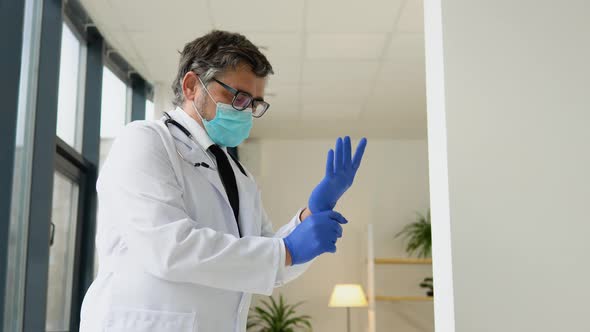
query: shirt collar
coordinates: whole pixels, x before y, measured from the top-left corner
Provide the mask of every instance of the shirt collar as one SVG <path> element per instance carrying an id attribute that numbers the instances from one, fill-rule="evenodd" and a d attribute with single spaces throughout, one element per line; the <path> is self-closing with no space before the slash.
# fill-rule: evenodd
<path id="1" fill-rule="evenodd" d="M 211 146 L 215 144 L 208 135 L 206 131 L 199 125 L 199 123 L 189 116 L 184 110 L 177 106 L 176 109 L 170 112 L 171 116 L 181 123 L 191 134 L 194 138 L 197 143 L 206 151 Z"/>

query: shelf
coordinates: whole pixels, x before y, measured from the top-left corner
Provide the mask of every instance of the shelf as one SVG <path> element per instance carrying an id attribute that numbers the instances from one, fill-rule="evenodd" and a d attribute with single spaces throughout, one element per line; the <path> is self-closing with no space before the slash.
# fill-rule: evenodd
<path id="1" fill-rule="evenodd" d="M 426 258 L 422 259 L 418 258 L 375 258 L 374 262 L 376 263 L 374 264 L 412 264 L 417 265 L 424 264 L 424 265 L 433 263 L 431 258 Z"/>
<path id="2" fill-rule="evenodd" d="M 424 302 L 433 301 L 433 297 L 423 296 L 375 296 L 375 300 L 378 301 L 398 302 L 401 301 Z"/>

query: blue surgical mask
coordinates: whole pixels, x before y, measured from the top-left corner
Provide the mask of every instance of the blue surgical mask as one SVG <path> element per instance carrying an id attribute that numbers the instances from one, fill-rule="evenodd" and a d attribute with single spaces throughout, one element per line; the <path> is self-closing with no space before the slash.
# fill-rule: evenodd
<path id="1" fill-rule="evenodd" d="M 232 105 L 216 102 L 216 116 L 211 120 L 207 120 L 202 117 L 193 100 L 192 104 L 196 112 L 203 122 L 204 127 L 212 141 L 218 145 L 228 147 L 236 147 L 248 137 L 252 126 L 252 113 L 251 109 L 246 109 L 242 111 L 235 110 Z M 213 101 L 215 102 L 208 90 L 205 86 L 205 89 Z"/>

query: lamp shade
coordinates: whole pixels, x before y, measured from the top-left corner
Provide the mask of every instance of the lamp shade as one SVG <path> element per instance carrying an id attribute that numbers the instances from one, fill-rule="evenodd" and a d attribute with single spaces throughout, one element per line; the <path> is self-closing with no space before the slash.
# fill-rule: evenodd
<path id="1" fill-rule="evenodd" d="M 337 284 L 334 288 L 330 298 L 329 307 L 367 307 L 367 302 L 366 297 L 361 285 L 355 284 Z"/>

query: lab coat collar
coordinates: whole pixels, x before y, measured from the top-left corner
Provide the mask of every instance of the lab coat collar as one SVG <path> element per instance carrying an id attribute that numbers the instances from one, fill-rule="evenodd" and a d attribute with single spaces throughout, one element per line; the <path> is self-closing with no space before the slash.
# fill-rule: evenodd
<path id="1" fill-rule="evenodd" d="M 209 147 L 215 144 L 208 135 L 206 131 L 192 118 L 180 107 L 176 107 L 170 114 L 173 118 L 181 123 L 191 134 L 194 138 L 197 143 L 206 151 L 207 151 Z M 226 149 L 222 147 L 224 150 Z"/>

